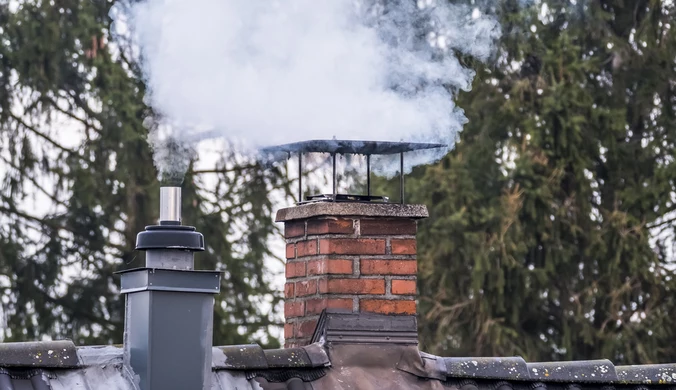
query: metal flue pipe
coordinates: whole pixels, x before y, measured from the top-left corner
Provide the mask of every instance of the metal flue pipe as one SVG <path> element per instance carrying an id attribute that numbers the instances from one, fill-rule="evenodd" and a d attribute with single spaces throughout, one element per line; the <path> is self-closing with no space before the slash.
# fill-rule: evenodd
<path id="1" fill-rule="evenodd" d="M 160 187 L 160 224 L 164 221 L 181 222 L 181 187 Z"/>
<path id="2" fill-rule="evenodd" d="M 169 186 L 160 189 L 160 221 L 158 225 L 149 226 L 137 235 L 136 249 L 146 252 L 146 267 L 123 271 L 121 277 L 121 293 L 126 295 L 124 340 L 124 361 L 137 378 L 140 390 L 157 390 L 176 389 L 211 390 L 211 381 L 214 295 L 220 291 L 220 271 L 194 271 L 194 252 L 205 251 L 204 238 L 194 227 L 181 225 L 181 188 Z"/>

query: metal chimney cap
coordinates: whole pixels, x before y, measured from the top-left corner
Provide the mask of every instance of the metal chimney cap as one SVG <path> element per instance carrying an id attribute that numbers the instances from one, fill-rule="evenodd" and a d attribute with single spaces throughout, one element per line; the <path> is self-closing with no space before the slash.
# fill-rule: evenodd
<path id="1" fill-rule="evenodd" d="M 178 225 L 154 225 L 152 226 L 147 226 L 145 231 L 137 233 L 136 250 L 173 249 L 195 251 L 205 251 L 204 238 L 202 234 L 196 231 L 195 227 Z"/>
<path id="2" fill-rule="evenodd" d="M 400 155 L 399 175 L 400 179 L 400 203 L 405 204 L 404 165 L 404 154 L 408 152 L 447 148 L 447 144 L 431 143 L 377 141 L 343 140 L 332 140 L 310 140 L 263 148 L 259 150 L 263 155 L 262 157 L 270 163 L 290 158 L 292 153 L 298 154 L 298 169 L 299 173 L 298 188 L 298 204 L 304 204 L 302 178 L 303 174 L 302 155 L 306 153 L 327 153 L 331 154 L 333 162 L 332 176 L 333 180 L 333 189 L 332 194 L 323 194 L 316 196 L 308 197 L 306 201 L 329 201 L 333 202 L 342 201 L 375 202 L 389 202 L 389 198 L 381 196 L 371 196 L 371 155 Z M 366 156 L 367 194 L 363 195 L 346 195 L 337 193 L 336 160 L 336 154 L 357 154 Z"/>
<path id="3" fill-rule="evenodd" d="M 421 150 L 434 149 L 447 147 L 449 145 L 434 143 L 397 142 L 385 141 L 337 140 L 310 140 L 263 148 L 262 147 L 261 152 L 266 153 L 325 153 L 375 155 L 384 155 L 397 154 Z"/>

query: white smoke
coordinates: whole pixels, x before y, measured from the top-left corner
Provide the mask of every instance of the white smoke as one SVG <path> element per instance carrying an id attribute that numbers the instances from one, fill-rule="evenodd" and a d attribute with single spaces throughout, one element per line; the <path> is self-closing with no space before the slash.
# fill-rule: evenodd
<path id="1" fill-rule="evenodd" d="M 216 130 L 223 136 L 254 148 L 310 139 L 337 139 L 439 142 L 452 145 L 467 118 L 453 103 L 456 92 L 470 88 L 475 72 L 459 63 L 456 54 L 465 54 L 483 60 L 491 54 L 494 41 L 499 35 L 499 26 L 495 18 L 484 15 L 469 7 L 449 4 L 444 0 L 329 0 L 325 1 L 309 0 L 147 0 L 131 7 L 130 26 L 141 49 L 151 105 L 166 118 L 174 136 L 180 140 L 192 137 L 195 128 Z M 163 147 L 157 136 L 152 138 L 156 152 Z M 160 170 L 174 169 L 157 160 Z"/>

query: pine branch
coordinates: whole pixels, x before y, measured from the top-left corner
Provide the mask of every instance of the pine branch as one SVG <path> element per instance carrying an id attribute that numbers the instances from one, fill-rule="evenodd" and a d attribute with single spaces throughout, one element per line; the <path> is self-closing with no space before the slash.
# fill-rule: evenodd
<path id="1" fill-rule="evenodd" d="M 96 118 L 98 121 L 98 115 L 93 111 L 91 109 L 85 101 L 72 91 L 67 91 L 68 95 L 72 98 L 76 105 L 84 111 L 86 115 L 92 118 Z"/>
<path id="2" fill-rule="evenodd" d="M 78 303 L 74 302 L 70 302 L 63 298 L 57 298 L 53 297 L 47 292 L 41 289 L 36 290 L 41 293 L 44 299 L 49 302 L 62 307 L 70 309 L 72 311 L 77 311 L 76 307 Z M 104 318 L 94 316 L 92 313 L 83 311 L 78 313 L 83 316 L 90 321 L 99 325 L 106 326 L 114 324 L 113 320 L 107 320 Z"/>
<path id="3" fill-rule="evenodd" d="M 63 146 L 50 137 L 38 130 L 34 127 L 27 124 L 20 118 L 13 114 L 14 113 L 9 112 L 8 115 L 15 120 L 25 128 L 54 146 L 62 151 L 71 155 L 76 155 L 76 152 Z"/>
<path id="4" fill-rule="evenodd" d="M 671 224 L 676 222 L 676 216 L 674 217 L 655 224 L 650 224 L 646 225 L 646 228 L 651 229 L 658 228 L 668 224 Z"/>
<path id="5" fill-rule="evenodd" d="M 18 216 L 24 219 L 32 221 L 37 223 L 43 225 L 54 227 L 54 225 L 49 223 L 42 219 L 31 215 L 21 211 L 13 207 L 7 207 L 0 205 L 0 211 Z"/>
<path id="6" fill-rule="evenodd" d="M 38 189 L 56 203 L 63 206 L 68 206 L 64 202 L 56 198 L 53 194 L 49 192 L 43 187 L 33 178 L 27 175 L 24 176 Z M 0 156 L 4 162 L 10 166 L 18 171 L 21 171 L 20 168 L 3 156 Z"/>
<path id="7" fill-rule="evenodd" d="M 50 220 L 45 219 L 34 216 L 19 210 L 14 207 L 8 207 L 0 205 L 0 211 L 1 211 L 7 214 L 12 214 L 22 218 L 26 220 L 38 223 L 40 225 L 45 226 L 51 228 L 55 230 L 64 230 L 75 235 L 76 235 L 76 232 L 61 224 L 56 223 Z M 109 243 L 105 245 L 114 248 L 119 249 L 123 248 L 122 246 Z M 120 230 L 110 227 L 110 230 L 122 235 L 125 233 Z"/>
<path id="8" fill-rule="evenodd" d="M 70 112 L 59 107 L 57 102 L 53 98 L 49 97 L 44 98 L 58 111 L 72 119 L 77 121 L 83 124 L 86 128 L 91 129 L 95 131 L 100 134 L 101 129 L 96 127 L 93 123 L 89 123 L 86 119 L 81 118 L 71 112 Z"/>

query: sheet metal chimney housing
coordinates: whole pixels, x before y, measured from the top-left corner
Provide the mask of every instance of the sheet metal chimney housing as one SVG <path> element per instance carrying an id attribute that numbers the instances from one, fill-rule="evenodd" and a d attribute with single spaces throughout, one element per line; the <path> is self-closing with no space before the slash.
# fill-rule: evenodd
<path id="1" fill-rule="evenodd" d="M 146 251 L 146 267 L 121 272 L 121 292 L 126 295 L 124 340 L 125 364 L 131 369 L 138 380 L 141 390 L 200 389 L 210 389 L 212 355 L 214 295 L 220 292 L 220 271 L 194 271 L 194 252 L 204 250 L 204 238 L 194 227 L 181 225 L 181 187 L 161 187 L 159 225 L 149 226 L 137 235 L 136 249 Z"/>

